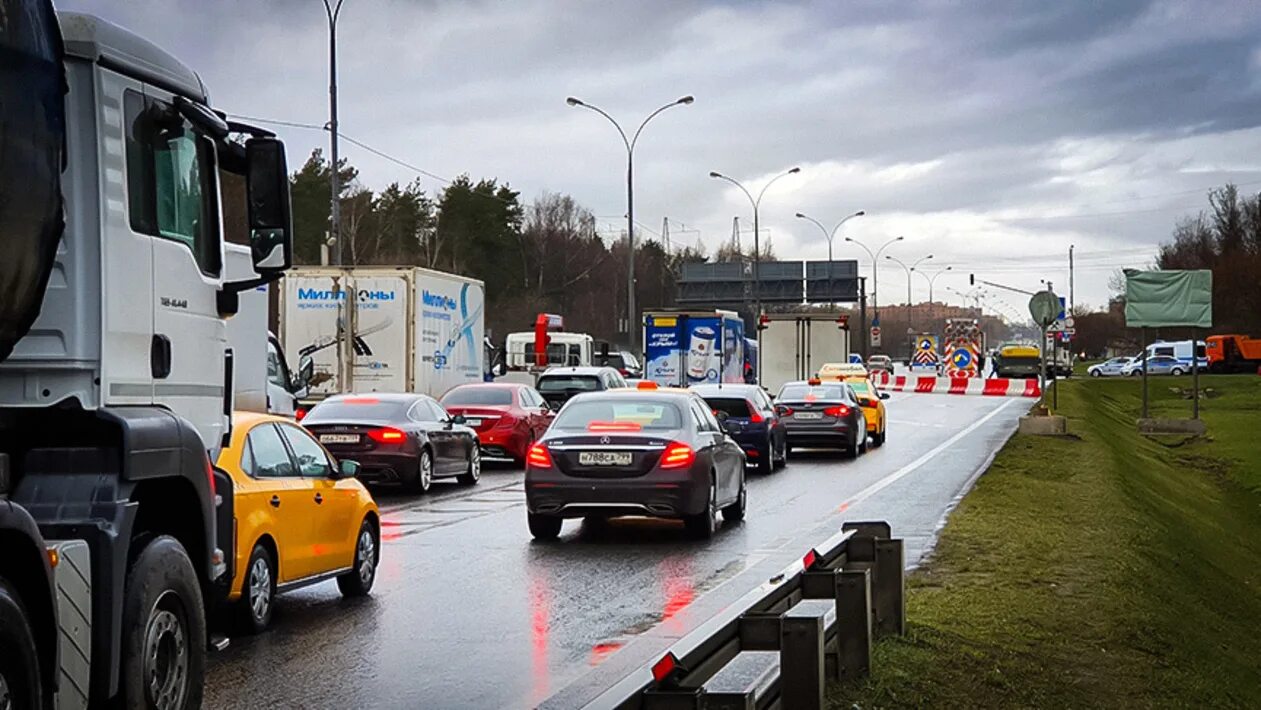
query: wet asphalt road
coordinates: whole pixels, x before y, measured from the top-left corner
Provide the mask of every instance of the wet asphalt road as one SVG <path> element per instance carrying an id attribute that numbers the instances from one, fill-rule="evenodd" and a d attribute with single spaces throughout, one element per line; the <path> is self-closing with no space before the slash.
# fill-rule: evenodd
<path id="1" fill-rule="evenodd" d="M 889 443 L 852 462 L 831 454 L 807 452 L 793 458 L 787 468 L 765 477 L 749 474 L 748 518 L 741 524 L 725 524 L 711 542 L 688 541 L 679 523 L 641 519 L 618 520 L 596 527 L 569 520 L 557 544 L 533 544 L 526 528 L 521 471 L 489 468 L 476 488 L 442 483 L 429 496 L 376 495 L 383 512 L 383 551 L 379 576 L 370 599 L 347 601 L 330 581 L 279 598 L 271 630 L 255 638 L 235 638 L 227 651 L 212 656 L 207 675 L 206 707 L 419 708 L 576 707 L 634 667 L 659 656 L 671 642 L 851 520 L 884 519 L 907 541 L 907 563 L 914 565 L 928 548 L 947 510 L 1015 428 L 1017 417 L 1029 408 L 1029 400 L 940 395 L 894 394 L 889 405 Z"/>

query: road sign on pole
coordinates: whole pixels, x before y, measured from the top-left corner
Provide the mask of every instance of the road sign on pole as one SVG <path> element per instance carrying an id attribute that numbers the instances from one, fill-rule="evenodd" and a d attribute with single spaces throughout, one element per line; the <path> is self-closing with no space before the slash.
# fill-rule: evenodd
<path id="1" fill-rule="evenodd" d="M 879 326 L 872 326 L 870 330 L 871 344 L 874 347 L 881 347 L 881 330 Z"/>

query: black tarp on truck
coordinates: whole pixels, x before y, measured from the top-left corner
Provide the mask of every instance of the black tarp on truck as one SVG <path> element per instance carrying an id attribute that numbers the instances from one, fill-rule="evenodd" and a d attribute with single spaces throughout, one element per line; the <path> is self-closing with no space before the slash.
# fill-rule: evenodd
<path id="1" fill-rule="evenodd" d="M 0 0 L 0 362 L 6 358 L 37 317 L 64 225 L 60 179 L 65 157 L 65 126 L 63 48 L 58 22 L 49 0 Z"/>

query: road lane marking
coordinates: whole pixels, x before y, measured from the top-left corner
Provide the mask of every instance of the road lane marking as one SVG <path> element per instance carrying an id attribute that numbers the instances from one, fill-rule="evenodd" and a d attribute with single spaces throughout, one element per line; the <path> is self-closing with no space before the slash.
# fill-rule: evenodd
<path id="1" fill-rule="evenodd" d="M 1008 399 L 995 409 L 967 427 L 913 461 L 867 487 L 854 496 L 844 501 L 838 511 L 842 511 L 858 504 L 916 470 L 945 450 L 973 432 L 1012 404 L 1023 400 L 1017 399 Z"/>

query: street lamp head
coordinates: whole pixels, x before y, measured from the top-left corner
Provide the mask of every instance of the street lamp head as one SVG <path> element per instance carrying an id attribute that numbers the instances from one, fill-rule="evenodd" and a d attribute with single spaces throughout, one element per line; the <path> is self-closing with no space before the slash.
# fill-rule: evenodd
<path id="1" fill-rule="evenodd" d="M 788 171 L 788 174 L 795 174 L 800 172 L 800 167 L 794 167 Z"/>
<path id="2" fill-rule="evenodd" d="M 796 218 L 804 219 L 808 218 L 803 213 L 799 212 L 797 212 L 795 216 L 796 216 Z"/>
<path id="3" fill-rule="evenodd" d="M 677 104 L 686 105 L 692 104 L 694 101 L 694 97 L 690 95 L 682 97 L 676 101 Z"/>
<path id="4" fill-rule="evenodd" d="M 568 97 L 565 102 L 570 106 L 581 106 L 586 105 L 582 101 L 574 97 Z"/>
<path id="5" fill-rule="evenodd" d="M 906 238 L 903 236 L 899 236 L 894 240 L 897 241 L 902 241 Z"/>
<path id="6" fill-rule="evenodd" d="M 894 257 L 891 255 L 885 255 L 885 258 L 889 260 L 894 260 Z"/>
<path id="7" fill-rule="evenodd" d="M 708 175 L 712 178 L 721 178 L 724 176 L 720 173 L 715 171 L 711 171 Z"/>
<path id="8" fill-rule="evenodd" d="M 847 242 L 854 242 L 855 240 L 851 237 L 846 237 L 845 240 Z"/>
<path id="9" fill-rule="evenodd" d="M 947 271 L 949 271 L 953 269 L 953 267 L 951 266 L 947 266 L 942 270 Z"/>
<path id="10" fill-rule="evenodd" d="M 856 212 L 853 216 L 864 216 L 865 214 L 865 210 L 860 210 Z"/>

